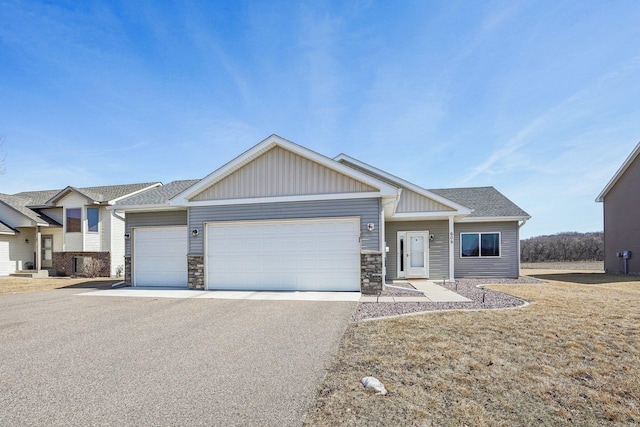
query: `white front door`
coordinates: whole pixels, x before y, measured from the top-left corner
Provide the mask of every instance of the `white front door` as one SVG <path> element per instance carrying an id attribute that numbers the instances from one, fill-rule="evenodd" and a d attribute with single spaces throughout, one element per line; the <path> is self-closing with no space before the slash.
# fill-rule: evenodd
<path id="1" fill-rule="evenodd" d="M 41 240 L 41 267 L 47 268 L 48 267 L 52 267 L 53 239 L 53 236 L 49 235 L 42 235 Z"/>
<path id="2" fill-rule="evenodd" d="M 397 248 L 398 262 L 398 278 L 428 278 L 429 252 L 429 231 L 412 231 L 410 232 L 398 232 L 398 244 Z"/>

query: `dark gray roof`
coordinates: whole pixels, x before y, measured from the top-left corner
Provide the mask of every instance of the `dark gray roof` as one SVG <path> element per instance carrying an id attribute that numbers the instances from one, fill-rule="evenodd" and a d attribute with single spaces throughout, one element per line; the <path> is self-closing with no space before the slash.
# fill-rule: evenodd
<path id="1" fill-rule="evenodd" d="M 6 234 L 7 233 L 12 234 L 16 234 L 16 231 L 18 230 L 15 230 L 11 227 L 1 221 L 0 222 L 0 233 Z"/>
<path id="2" fill-rule="evenodd" d="M 498 191 L 493 187 L 469 187 L 464 188 L 430 189 L 429 191 L 473 210 L 469 217 L 531 217 L 527 213 Z"/>
<path id="3" fill-rule="evenodd" d="M 26 206 L 44 206 L 46 202 L 67 189 L 74 189 L 83 194 L 94 201 L 103 202 L 113 200 L 144 189 L 158 183 L 159 182 L 151 182 L 147 183 L 143 183 L 103 186 L 75 188 L 77 187 L 68 187 L 63 189 L 23 192 L 13 195 L 27 200 Z"/>
<path id="4" fill-rule="evenodd" d="M 167 204 L 170 199 L 193 185 L 201 180 L 199 179 L 195 179 L 191 180 L 185 180 L 173 181 L 165 185 L 148 190 L 121 200 L 116 203 L 115 206 L 134 206 L 157 205 L 162 205 Z"/>
<path id="5" fill-rule="evenodd" d="M 19 197 L 12 195 L 4 194 L 0 193 L 0 201 L 14 209 L 33 221 L 39 224 L 49 224 L 50 218 L 44 216 L 33 210 L 26 207 L 27 199 Z"/>

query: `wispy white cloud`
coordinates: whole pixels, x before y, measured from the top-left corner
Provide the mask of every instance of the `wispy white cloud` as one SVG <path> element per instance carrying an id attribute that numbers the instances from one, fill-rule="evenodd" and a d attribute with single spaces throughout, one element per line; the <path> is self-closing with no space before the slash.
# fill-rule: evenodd
<path id="1" fill-rule="evenodd" d="M 557 131 L 591 115 L 597 107 L 596 97 L 606 90 L 606 85 L 640 71 L 640 56 L 635 56 L 621 66 L 602 76 L 586 87 L 576 92 L 556 105 L 536 117 L 528 124 L 494 151 L 481 163 L 472 168 L 470 172 L 456 181 L 455 185 L 464 185 L 475 179 L 480 175 L 491 172 L 498 165 L 504 167 L 505 161 L 511 170 L 521 166 L 518 162 L 514 162 L 514 153 L 528 145 L 537 142 L 537 137 L 543 137 L 543 133 L 553 129 Z"/>

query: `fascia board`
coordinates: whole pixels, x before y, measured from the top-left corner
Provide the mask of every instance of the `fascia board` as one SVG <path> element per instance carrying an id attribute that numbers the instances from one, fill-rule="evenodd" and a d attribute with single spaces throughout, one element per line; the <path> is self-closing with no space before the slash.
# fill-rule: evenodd
<path id="1" fill-rule="evenodd" d="M 456 210 L 456 214 L 470 214 L 471 210 L 464 206 L 429 191 L 417 185 L 379 169 L 352 157 L 342 153 L 333 159 L 337 161 L 344 160 L 381 176 L 397 184 L 421 195 L 432 199 L 440 203 L 450 207 Z"/>
<path id="2" fill-rule="evenodd" d="M 379 189 L 382 195 L 397 195 L 397 188 L 378 180 L 363 173 L 356 171 L 329 158 L 276 135 L 272 135 L 216 170 L 197 183 L 170 199 L 169 202 L 172 205 L 184 205 L 189 204 L 188 199 L 218 181 L 237 170 L 247 163 L 256 158 L 263 153 L 276 146 L 280 146 L 299 155 L 307 158 L 329 168 L 375 187 Z"/>
<path id="3" fill-rule="evenodd" d="M 259 204 L 271 203 L 292 202 L 312 201 L 335 200 L 374 198 L 381 198 L 380 192 L 364 192 L 362 193 L 347 193 L 325 194 L 315 195 L 293 196 L 268 197 L 233 199 L 210 200 L 204 201 L 188 201 L 185 206 L 191 207 L 200 206 L 213 206 Z"/>
<path id="4" fill-rule="evenodd" d="M 107 204 L 112 205 L 118 201 L 132 196 L 143 192 L 163 185 L 161 182 L 157 182 L 149 186 L 133 192 L 127 194 L 117 198 L 110 200 L 106 202 Z"/>
<path id="5" fill-rule="evenodd" d="M 131 212 L 138 212 L 167 211 L 171 211 L 186 210 L 186 207 L 178 206 L 173 206 L 166 204 L 159 204 L 157 205 L 109 205 L 106 209 L 110 211 Z"/>
<path id="6" fill-rule="evenodd" d="M 447 219 L 452 216 L 455 217 L 460 215 L 456 212 L 446 211 L 438 211 L 434 212 L 419 212 L 397 213 L 388 219 L 391 221 L 398 220 L 424 220 L 443 219 Z"/>
<path id="7" fill-rule="evenodd" d="M 640 153 L 640 141 L 622 165 L 614 175 L 605 187 L 595 200 L 597 202 L 604 202 L 604 198 L 606 195 L 612 188 L 626 171 Z"/>
<path id="8" fill-rule="evenodd" d="M 527 220 L 531 218 L 531 216 L 506 216 L 504 217 L 465 217 L 460 219 L 455 222 L 458 223 L 464 223 L 485 222 L 506 222 Z"/>

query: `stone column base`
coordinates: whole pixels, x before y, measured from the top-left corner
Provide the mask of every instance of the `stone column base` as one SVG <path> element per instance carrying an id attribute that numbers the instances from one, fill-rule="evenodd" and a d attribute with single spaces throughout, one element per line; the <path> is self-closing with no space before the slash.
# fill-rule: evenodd
<path id="1" fill-rule="evenodd" d="M 382 252 L 372 251 L 363 251 L 361 254 L 361 294 L 377 294 L 381 292 L 383 287 L 383 277 L 382 273 L 383 269 L 382 256 Z"/>
<path id="2" fill-rule="evenodd" d="M 205 286 L 204 265 L 204 255 L 196 255 L 191 254 L 187 255 L 188 261 L 188 289 L 195 289 L 204 290 Z"/>

